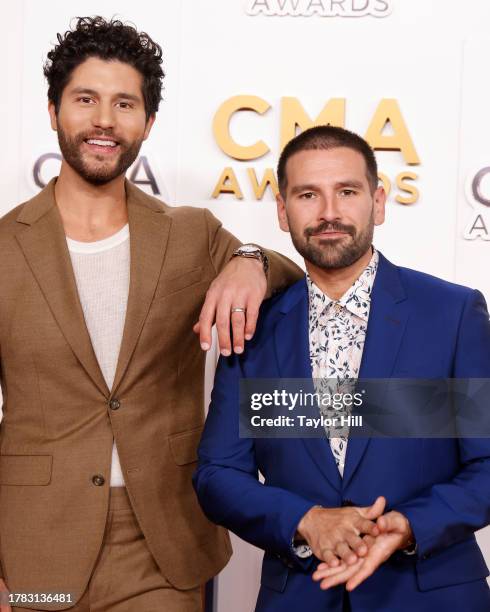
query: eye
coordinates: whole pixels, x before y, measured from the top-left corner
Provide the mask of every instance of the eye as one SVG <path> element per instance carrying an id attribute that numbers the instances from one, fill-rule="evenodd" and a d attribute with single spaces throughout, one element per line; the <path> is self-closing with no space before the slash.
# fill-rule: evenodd
<path id="1" fill-rule="evenodd" d="M 77 98 L 77 101 L 82 103 L 85 104 L 89 104 L 93 102 L 92 98 L 85 96 Z"/>
<path id="2" fill-rule="evenodd" d="M 347 188 L 340 190 L 340 195 L 343 197 L 349 197 L 355 195 L 356 195 L 357 192 L 355 190 Z"/>
<path id="3" fill-rule="evenodd" d="M 124 109 L 124 110 L 133 108 L 133 106 L 130 102 L 124 101 L 122 101 L 118 103 L 118 104 L 120 108 Z"/>
<path id="4" fill-rule="evenodd" d="M 315 193 L 313 192 L 305 192 L 299 195 L 301 196 L 298 196 L 302 199 L 312 199 L 315 197 Z"/>

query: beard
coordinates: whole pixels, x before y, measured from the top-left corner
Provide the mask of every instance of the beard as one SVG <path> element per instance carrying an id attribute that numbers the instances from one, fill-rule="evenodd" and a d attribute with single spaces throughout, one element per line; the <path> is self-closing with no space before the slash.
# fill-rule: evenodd
<path id="1" fill-rule="evenodd" d="M 292 242 L 296 249 L 304 258 L 308 262 L 322 269 L 340 269 L 350 266 L 360 259 L 368 250 L 372 244 L 374 229 L 374 211 L 372 210 L 368 224 L 358 232 L 353 225 L 345 225 L 338 222 L 324 222 L 314 228 L 306 228 L 302 235 L 290 228 Z M 326 230 L 347 232 L 353 239 L 343 238 L 319 240 L 315 243 L 310 242 L 311 237 Z"/>
<path id="2" fill-rule="evenodd" d="M 81 151 L 81 146 L 86 139 L 113 135 L 101 133 L 96 135 L 92 132 L 81 133 L 70 139 L 59 125 L 57 130 L 59 146 L 64 159 L 70 167 L 86 181 L 90 184 L 100 186 L 108 183 L 118 177 L 124 174 L 137 158 L 143 141 L 143 138 L 130 142 L 118 138 L 114 138 L 118 143 L 120 151 L 115 163 L 114 160 L 107 160 L 105 155 L 94 155 L 94 161 L 91 163 L 86 161 Z"/>

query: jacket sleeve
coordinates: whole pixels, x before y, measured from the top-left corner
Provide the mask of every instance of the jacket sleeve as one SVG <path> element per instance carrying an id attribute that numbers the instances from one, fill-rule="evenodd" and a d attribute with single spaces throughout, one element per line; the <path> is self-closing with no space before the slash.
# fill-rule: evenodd
<path id="1" fill-rule="evenodd" d="M 242 244 L 239 240 L 224 228 L 219 220 L 208 210 L 204 208 L 204 213 L 208 231 L 208 240 L 210 257 L 214 268 L 217 274 L 219 274 L 232 257 L 233 252 Z M 267 297 L 291 285 L 302 277 L 304 273 L 298 266 L 286 257 L 272 250 L 263 249 L 269 260 L 269 269 L 267 275 Z"/>
<path id="2" fill-rule="evenodd" d="M 406 516 L 410 522 L 417 544 L 418 557 L 426 558 L 435 552 L 467 538 L 474 532 L 490 523 L 490 431 L 486 431 L 487 438 L 462 437 L 458 440 L 461 468 L 450 481 L 437 484 L 431 487 L 423 494 L 393 508 Z M 453 379 L 490 379 L 490 327 L 489 316 L 483 296 L 477 291 L 472 291 L 467 297 L 460 320 L 453 366 Z M 490 417 L 486 416 L 482 421 L 488 424 Z"/>
<path id="3" fill-rule="evenodd" d="M 4 383 L 3 370 L 1 366 L 1 349 L 0 352 L 0 383 L 2 396 L 4 401 L 1 403 L 4 404 L 5 398 L 5 387 Z M 0 580 L 4 580 L 4 573 L 2 564 L 1 541 L 0 542 Z M 0 432 L 2 428 L 2 426 L 3 414 L 2 413 L 2 418 L 0 420 Z M 3 404 L 2 406 L 2 412 L 3 410 Z"/>
<path id="4" fill-rule="evenodd" d="M 253 439 L 239 437 L 239 380 L 241 371 L 239 357 L 234 356 L 227 358 L 220 358 L 215 379 L 210 408 L 198 452 L 199 462 L 193 481 L 201 507 L 210 520 L 229 529 L 248 542 L 303 567 L 306 563 L 296 556 L 292 547 L 292 542 L 299 520 L 316 503 L 283 489 L 266 485 L 259 482 Z"/>

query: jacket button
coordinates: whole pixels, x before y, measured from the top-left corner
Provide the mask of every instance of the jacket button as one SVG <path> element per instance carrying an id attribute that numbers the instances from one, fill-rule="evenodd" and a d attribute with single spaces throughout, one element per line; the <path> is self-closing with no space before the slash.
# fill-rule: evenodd
<path id="1" fill-rule="evenodd" d="M 109 403 L 109 406 L 111 410 L 118 410 L 121 406 L 121 402 L 117 399 L 113 398 L 115 399 L 111 399 Z"/>
<path id="2" fill-rule="evenodd" d="M 95 486 L 102 486 L 105 484 L 105 480 L 103 476 L 98 474 L 93 476 L 92 481 Z"/>

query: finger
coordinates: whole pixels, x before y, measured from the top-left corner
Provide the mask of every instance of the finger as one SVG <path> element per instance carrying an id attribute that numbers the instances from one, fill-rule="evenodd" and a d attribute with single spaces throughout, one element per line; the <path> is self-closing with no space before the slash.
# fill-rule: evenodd
<path id="1" fill-rule="evenodd" d="M 199 332 L 201 348 L 208 351 L 211 346 L 211 330 L 215 319 L 216 309 L 216 301 L 214 293 L 208 291 L 206 295 L 205 301 L 201 310 L 199 318 Z"/>
<path id="2" fill-rule="evenodd" d="M 244 342 L 245 315 L 244 312 L 231 312 L 231 320 L 233 340 L 233 349 L 235 353 L 239 354 L 243 352 Z M 242 305 L 238 307 L 243 308 Z"/>
<path id="3" fill-rule="evenodd" d="M 312 575 L 313 580 L 317 582 L 322 580 L 336 575 L 346 570 L 348 566 L 344 563 L 340 563 L 337 567 L 333 568 L 329 567 L 326 564 L 322 564 L 325 566 L 320 570 L 320 564 Z"/>
<path id="4" fill-rule="evenodd" d="M 231 303 L 231 299 L 223 294 L 217 306 L 216 317 L 216 326 L 218 338 L 218 342 L 220 351 L 223 356 L 229 356 L 231 352 L 230 325 Z"/>
<path id="5" fill-rule="evenodd" d="M 193 332 L 198 335 L 200 334 L 200 323 L 199 321 L 195 323 L 192 329 L 193 329 Z"/>
<path id="6" fill-rule="evenodd" d="M 386 515 L 382 515 L 377 519 L 376 523 L 379 528 L 380 532 L 384 532 L 388 531 L 388 521 Z"/>
<path id="7" fill-rule="evenodd" d="M 259 308 L 261 301 L 259 300 L 251 299 L 247 305 L 246 319 L 245 332 L 245 339 L 250 340 L 253 336 L 255 332 L 259 311 Z"/>
<path id="8" fill-rule="evenodd" d="M 366 558 L 363 564 L 359 569 L 359 570 L 349 577 L 346 584 L 346 588 L 348 591 L 352 591 L 371 575 L 379 565 L 373 561 Z"/>
<path id="9" fill-rule="evenodd" d="M 358 527 L 361 534 L 367 534 L 372 536 L 375 537 L 380 534 L 379 533 L 379 528 L 376 523 L 373 522 L 369 520 L 362 520 Z"/>
<path id="10" fill-rule="evenodd" d="M 406 532 L 407 528 L 407 521 L 405 517 L 397 512 L 390 512 L 385 515 L 377 520 L 383 519 L 379 525 L 380 531 L 385 532 L 395 532 L 402 533 Z"/>
<path id="11" fill-rule="evenodd" d="M 323 590 L 342 584 L 346 582 L 359 571 L 362 565 L 366 561 L 363 559 L 357 561 L 354 565 L 348 566 L 342 571 L 332 575 L 324 579 L 320 583 L 320 588 Z"/>
<path id="12" fill-rule="evenodd" d="M 367 546 L 369 550 L 375 542 L 376 540 L 376 538 L 369 535 L 366 535 L 362 538 Z"/>
<path id="13" fill-rule="evenodd" d="M 352 575 L 346 585 L 347 590 L 352 590 L 354 589 L 371 575 L 383 562 L 387 560 L 394 551 L 393 547 L 381 545 L 383 546 L 371 548 L 368 556 L 363 559 L 364 562 L 359 571 Z"/>
<path id="14" fill-rule="evenodd" d="M 347 543 L 354 553 L 358 556 L 364 556 L 367 554 L 368 550 L 367 544 L 363 540 L 362 538 L 354 534 L 349 534 L 346 538 Z"/>
<path id="15" fill-rule="evenodd" d="M 366 518 L 373 520 L 377 518 L 382 515 L 385 509 L 386 504 L 386 500 L 383 496 L 379 496 L 372 505 L 366 508 L 362 508 L 361 511 L 362 515 Z"/>
<path id="16" fill-rule="evenodd" d="M 353 552 L 351 548 L 345 542 L 341 542 L 336 545 L 335 550 L 336 555 L 342 560 L 349 565 L 354 564 L 358 559 L 357 555 Z"/>
<path id="17" fill-rule="evenodd" d="M 320 571 L 325 569 L 325 570 L 330 568 L 330 566 L 329 564 L 325 562 L 320 562 L 322 563 L 319 563 L 316 569 Z"/>
<path id="18" fill-rule="evenodd" d="M 338 558 L 331 549 L 324 549 L 323 551 L 322 549 L 321 557 L 326 567 L 335 567 L 339 566 L 340 562 Z"/>

